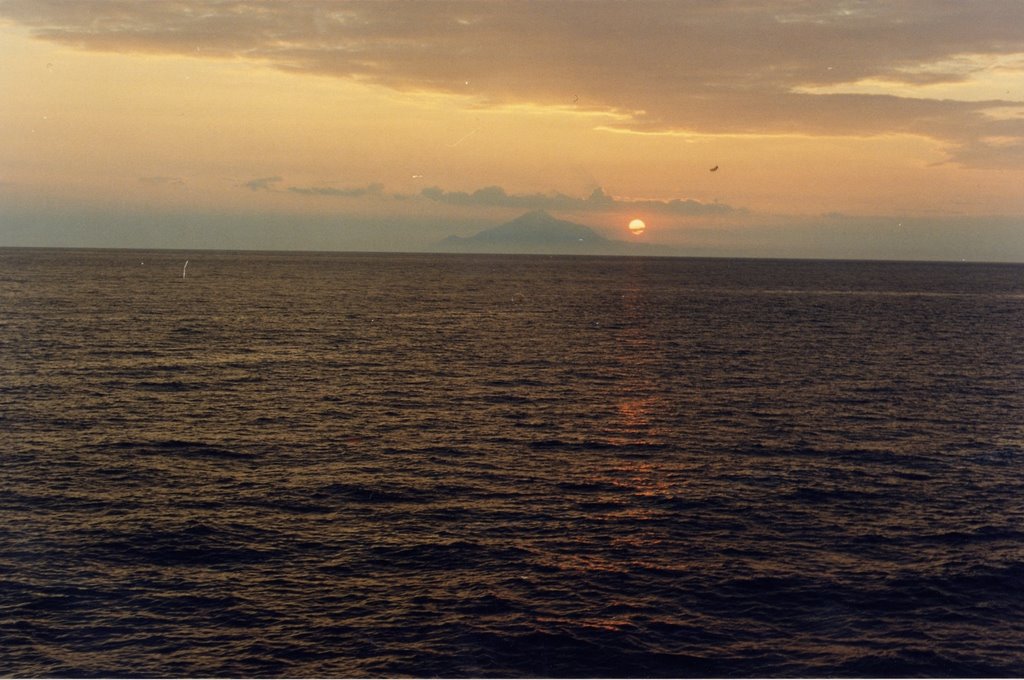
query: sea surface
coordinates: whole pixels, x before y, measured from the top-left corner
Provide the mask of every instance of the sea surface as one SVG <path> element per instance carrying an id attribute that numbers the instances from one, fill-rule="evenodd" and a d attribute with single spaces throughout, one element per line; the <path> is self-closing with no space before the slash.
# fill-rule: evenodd
<path id="1" fill-rule="evenodd" d="M 99 251 L 0 249 L 0 674 L 7 676 L 309 677 L 1024 676 L 1024 265 L 458 255 Z"/>

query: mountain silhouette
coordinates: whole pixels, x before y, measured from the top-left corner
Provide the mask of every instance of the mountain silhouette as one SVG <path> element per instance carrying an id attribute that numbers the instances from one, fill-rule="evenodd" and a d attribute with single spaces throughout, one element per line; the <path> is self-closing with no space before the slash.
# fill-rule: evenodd
<path id="1" fill-rule="evenodd" d="M 629 250 L 632 244 L 607 239 L 589 227 L 556 218 L 541 209 L 525 214 L 507 223 L 481 231 L 470 237 L 449 236 L 438 244 L 438 249 L 449 252 L 541 253 L 617 254 Z"/>

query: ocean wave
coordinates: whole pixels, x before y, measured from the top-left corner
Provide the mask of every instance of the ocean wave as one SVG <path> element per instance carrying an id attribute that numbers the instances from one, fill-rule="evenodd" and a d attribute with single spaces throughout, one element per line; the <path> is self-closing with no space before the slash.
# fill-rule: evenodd
<path id="1" fill-rule="evenodd" d="M 419 504 L 431 501 L 432 495 L 427 491 L 405 486 L 369 485 L 341 482 L 333 482 L 319 487 L 312 492 L 310 497 L 319 501 L 334 500 L 342 500 L 348 502 L 371 504 Z"/>
<path id="2" fill-rule="evenodd" d="M 123 252 L 52 252 L 17 256 L 19 286 L 0 341 L 6 388 L 0 391 L 4 528 L 0 563 L 0 668 L 12 676 L 281 677 L 734 677 L 1024 675 L 1023 455 L 1020 377 L 1024 346 L 1018 298 L 941 295 L 962 288 L 970 270 L 970 291 L 1018 291 L 1021 269 L 819 263 L 356 255 L 209 254 L 205 285 L 168 287 L 122 267 Z M 940 295 L 821 294 L 839 290 L 927 291 Z M 510 291 L 531 302 L 505 315 Z"/>
<path id="3" fill-rule="evenodd" d="M 140 441 L 127 440 L 107 442 L 97 445 L 98 448 L 125 451 L 139 454 L 160 455 L 175 455 L 199 458 L 237 460 L 250 460 L 256 457 L 255 454 L 208 444 L 203 442 L 169 439 L 170 440 Z"/>

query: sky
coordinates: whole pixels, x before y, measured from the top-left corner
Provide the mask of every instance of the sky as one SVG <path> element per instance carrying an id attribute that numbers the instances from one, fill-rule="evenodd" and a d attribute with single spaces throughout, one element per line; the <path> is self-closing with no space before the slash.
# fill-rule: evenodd
<path id="1" fill-rule="evenodd" d="M 1024 2 L 991 0 L 564 2 L 331 2 L 0 0 L 0 246 L 418 251 L 450 235 L 467 236 L 536 209 L 592 227 L 606 237 L 663 246 L 667 255 L 1024 261 Z M 648 226 L 639 236 L 627 229 L 636 217 Z"/>

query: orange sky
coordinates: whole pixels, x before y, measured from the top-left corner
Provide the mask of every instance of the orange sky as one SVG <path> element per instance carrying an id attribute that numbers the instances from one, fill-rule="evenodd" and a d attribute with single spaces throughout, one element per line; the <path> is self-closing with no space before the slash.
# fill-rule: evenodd
<path id="1" fill-rule="evenodd" d="M 697 254 L 1024 260 L 1024 4 L 1016 2 L 701 2 L 459 3 L 50 2 L 0 1 L 0 92 L 0 245 L 375 249 L 420 249 L 450 233 L 469 234 L 538 207 L 625 240 L 633 216 L 648 222 L 643 239 Z M 237 226 L 256 214 L 260 227 L 248 232 Z M 181 231 L 182 215 L 200 230 Z"/>

